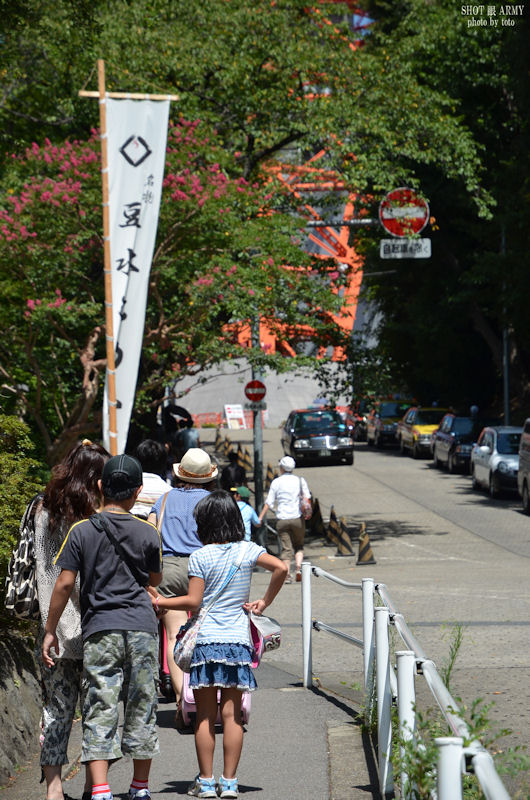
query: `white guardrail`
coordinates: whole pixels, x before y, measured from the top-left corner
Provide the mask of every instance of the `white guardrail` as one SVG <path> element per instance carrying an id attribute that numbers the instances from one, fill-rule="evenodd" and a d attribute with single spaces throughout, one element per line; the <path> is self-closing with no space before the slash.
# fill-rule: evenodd
<path id="1" fill-rule="evenodd" d="M 364 688 L 367 717 L 371 718 L 372 704 L 377 704 L 377 742 L 379 787 L 382 798 L 394 797 L 394 783 L 391 764 L 392 736 L 391 708 L 393 703 L 397 704 L 400 739 L 405 740 L 415 738 L 415 674 L 423 676 L 454 736 L 434 739 L 438 749 L 436 800 L 462 800 L 462 775 L 472 771 L 476 776 L 486 800 L 511 800 L 495 768 L 492 757 L 478 740 L 472 739 L 466 722 L 459 716 L 458 706 L 441 679 L 432 660 L 428 658 L 407 625 L 402 614 L 397 611 L 384 584 L 376 584 L 373 578 L 364 578 L 360 584 L 347 582 L 307 562 L 302 563 L 303 685 L 307 688 L 312 687 L 312 630 L 327 632 L 349 642 L 363 651 Z M 358 639 L 312 618 L 311 575 L 324 578 L 349 589 L 360 590 L 362 594 L 362 618 L 363 640 Z M 394 626 L 407 649 L 396 652 L 396 667 L 392 666 L 389 639 L 389 625 Z M 408 776 L 401 774 L 401 797 L 405 796 Z M 383 605 L 374 605 L 375 595 Z"/>

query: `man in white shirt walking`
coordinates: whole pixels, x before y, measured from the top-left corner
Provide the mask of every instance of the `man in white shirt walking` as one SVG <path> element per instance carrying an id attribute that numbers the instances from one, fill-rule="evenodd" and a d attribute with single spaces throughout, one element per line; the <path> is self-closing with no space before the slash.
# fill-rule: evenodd
<path id="1" fill-rule="evenodd" d="M 259 518 L 260 525 L 268 510 L 276 506 L 277 528 L 282 547 L 281 558 L 287 565 L 289 573 L 285 583 L 291 583 L 290 566 L 294 549 L 294 556 L 296 568 L 296 582 L 301 581 L 301 567 L 303 559 L 303 548 L 305 533 L 305 523 L 301 509 L 301 499 L 310 500 L 311 495 L 305 479 L 294 475 L 293 471 L 296 465 L 294 459 L 288 455 L 279 460 L 280 476 L 274 479 L 271 483 L 267 497 Z"/>

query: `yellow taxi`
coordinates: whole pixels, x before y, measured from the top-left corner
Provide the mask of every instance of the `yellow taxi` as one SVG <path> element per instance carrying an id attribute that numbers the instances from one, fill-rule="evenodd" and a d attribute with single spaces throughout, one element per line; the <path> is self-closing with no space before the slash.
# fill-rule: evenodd
<path id="1" fill-rule="evenodd" d="M 396 436 L 401 453 L 409 452 L 415 458 L 431 455 L 431 435 L 438 427 L 448 409 L 435 407 L 429 408 L 414 406 L 408 410 L 398 424 Z"/>

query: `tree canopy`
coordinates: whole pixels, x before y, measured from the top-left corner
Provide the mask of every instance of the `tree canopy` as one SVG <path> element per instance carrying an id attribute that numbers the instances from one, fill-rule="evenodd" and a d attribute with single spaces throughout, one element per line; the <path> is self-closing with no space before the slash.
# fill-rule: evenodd
<path id="1" fill-rule="evenodd" d="M 257 312 L 286 340 L 308 335 L 308 322 L 320 344 L 346 344 L 331 317 L 339 301 L 329 289 L 349 278 L 300 250 L 292 203 L 272 180 L 268 167 L 285 159 L 300 165 L 324 147 L 326 167 L 339 176 L 345 188 L 373 213 L 382 193 L 403 183 L 418 188 L 430 199 L 438 230 L 432 233 L 436 255 L 426 271 L 421 265 L 405 263 L 395 284 L 371 281 L 369 290 L 383 312 L 379 354 L 415 388 L 430 357 L 422 331 L 428 330 L 436 350 L 435 331 L 452 324 L 463 306 L 468 330 L 474 307 L 477 325 L 490 323 L 488 297 L 496 325 L 508 314 L 509 284 L 501 301 L 491 292 L 487 269 L 497 270 L 492 256 L 485 272 L 475 245 L 488 230 L 488 244 L 499 237 L 491 216 L 502 185 L 502 169 L 495 160 L 499 116 L 511 108 L 515 154 L 505 153 L 517 191 L 517 156 L 525 158 L 522 111 L 526 99 L 523 79 L 511 84 L 519 55 L 509 54 L 509 32 L 481 31 L 469 35 L 449 0 L 369 4 L 376 23 L 362 44 L 337 4 L 316 3 L 310 8 L 304 0 L 189 0 L 184 4 L 163 0 L 39 0 L 31 6 L 11 0 L 0 21 L 5 88 L 0 106 L 4 185 L 0 239 L 2 277 L 8 301 L 0 314 L 6 337 L 0 351 L 4 402 L 23 405 L 38 427 L 51 462 L 74 437 L 99 428 L 96 406 L 104 361 L 102 345 L 102 260 L 96 102 L 77 97 L 79 88 L 95 88 L 95 61 L 105 58 L 108 90 L 178 93 L 181 99 L 172 108 L 167 170 L 147 316 L 136 413 L 153 412 L 169 379 L 238 353 L 235 333 Z M 244 350 L 249 359 L 281 370 L 289 364 L 256 348 Z M 447 311 L 430 327 L 424 305 L 442 285 L 442 296 L 434 303 Z M 455 333 L 441 363 L 450 366 L 463 338 Z M 373 261 L 369 234 L 358 238 L 359 249 Z M 450 292 L 443 282 L 452 269 L 454 276 Z M 399 348 L 404 329 L 412 346 Z M 432 360 L 433 384 L 440 361 Z M 490 103 L 504 97 L 500 111 Z"/>

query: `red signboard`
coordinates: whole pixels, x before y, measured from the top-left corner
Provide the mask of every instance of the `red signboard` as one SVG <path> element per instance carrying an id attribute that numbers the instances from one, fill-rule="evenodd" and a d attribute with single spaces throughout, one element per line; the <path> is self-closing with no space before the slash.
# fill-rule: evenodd
<path id="1" fill-rule="evenodd" d="M 388 193 L 380 204 L 379 211 L 379 219 L 384 229 L 394 236 L 405 237 L 420 233 L 429 220 L 429 207 L 425 199 L 409 188 L 402 187 Z"/>
<path id="2" fill-rule="evenodd" d="M 257 380 L 253 380 L 248 382 L 244 388 L 244 392 L 246 396 L 249 400 L 253 402 L 257 402 L 261 401 L 264 397 L 266 393 L 266 387 L 261 381 Z"/>

